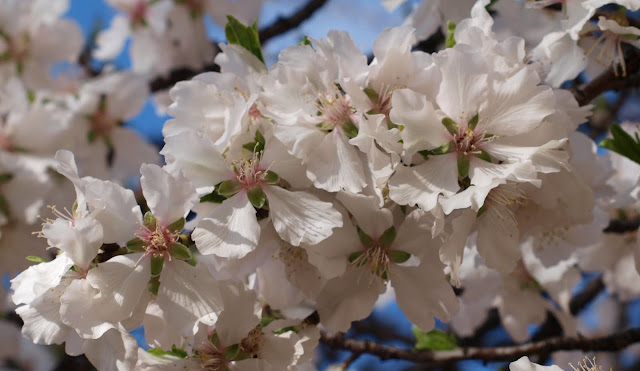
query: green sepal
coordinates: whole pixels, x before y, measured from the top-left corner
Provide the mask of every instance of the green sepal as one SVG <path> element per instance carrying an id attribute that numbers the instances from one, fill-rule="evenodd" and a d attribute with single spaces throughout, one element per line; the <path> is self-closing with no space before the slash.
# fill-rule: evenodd
<path id="1" fill-rule="evenodd" d="M 226 180 L 221 183 L 216 190 L 218 194 L 226 198 L 228 198 L 238 193 L 242 188 L 241 184 L 235 179 L 229 179 L 231 180 Z"/>
<path id="2" fill-rule="evenodd" d="M 158 294 L 159 286 L 160 284 L 158 275 L 154 277 L 152 277 L 148 285 L 148 291 L 157 296 Z"/>
<path id="3" fill-rule="evenodd" d="M 468 127 L 470 130 L 474 130 L 476 127 L 479 121 L 479 114 L 476 114 L 468 123 Z"/>
<path id="4" fill-rule="evenodd" d="M 27 90 L 27 94 L 28 102 L 30 103 L 34 103 L 35 101 L 36 96 L 34 91 L 33 90 L 29 90 L 28 92 Z"/>
<path id="5" fill-rule="evenodd" d="M 89 143 L 93 143 L 97 138 L 98 135 L 96 131 L 94 130 L 90 130 L 87 134 L 87 139 Z"/>
<path id="6" fill-rule="evenodd" d="M 434 149 L 430 150 L 422 150 L 417 152 L 426 160 L 428 160 L 428 157 L 432 155 L 441 155 L 453 152 L 455 150 L 455 146 L 453 142 L 448 142 Z"/>
<path id="7" fill-rule="evenodd" d="M 266 195 L 264 191 L 263 191 L 261 187 L 256 187 L 247 190 L 247 195 L 249 200 L 254 207 L 258 209 L 262 208 L 265 204 L 266 200 Z"/>
<path id="8" fill-rule="evenodd" d="M 481 150 L 479 154 L 474 154 L 474 156 L 485 161 L 490 163 L 492 162 L 491 157 L 486 151 L 482 150 Z"/>
<path id="9" fill-rule="evenodd" d="M 219 337 L 216 331 L 214 331 L 209 337 L 209 341 L 217 348 L 219 349 L 221 346 Z"/>
<path id="10" fill-rule="evenodd" d="M 143 223 L 146 228 L 151 230 L 155 230 L 157 222 L 157 220 L 155 216 L 149 211 L 147 211 L 144 215 L 143 219 Z"/>
<path id="11" fill-rule="evenodd" d="M 477 213 L 477 217 L 479 217 L 486 212 L 487 208 L 487 205 L 486 204 L 484 205 L 479 209 Z"/>
<path id="12" fill-rule="evenodd" d="M 379 100 L 379 94 L 373 89 L 368 87 L 363 90 L 364 92 L 372 102 L 377 103 Z"/>
<path id="13" fill-rule="evenodd" d="M 48 261 L 39 256 L 28 256 L 27 255 L 26 260 L 31 262 L 42 263 L 46 262 Z"/>
<path id="14" fill-rule="evenodd" d="M 126 246 L 129 251 L 137 253 L 146 251 L 145 250 L 145 242 L 139 238 L 135 238 L 128 241 L 127 240 Z"/>
<path id="15" fill-rule="evenodd" d="M 181 217 L 181 218 L 175 221 L 168 226 L 167 227 L 168 230 L 174 233 L 180 233 L 184 228 L 186 221 L 184 217 Z"/>
<path id="16" fill-rule="evenodd" d="M 415 350 L 452 350 L 457 348 L 456 338 L 454 334 L 448 334 L 440 330 L 435 329 L 425 333 L 418 326 L 412 325 L 412 331 L 416 341 Z"/>
<path id="17" fill-rule="evenodd" d="M 191 258 L 188 260 L 187 261 L 188 264 L 194 267 L 197 265 L 197 260 L 196 255 L 197 249 L 194 244 L 188 247 L 190 248 L 189 249 L 191 254 Z"/>
<path id="18" fill-rule="evenodd" d="M 233 344 L 235 345 L 227 346 L 224 350 L 224 356 L 226 360 L 233 361 L 239 353 L 241 349 L 239 344 Z"/>
<path id="19" fill-rule="evenodd" d="M 444 117 L 441 122 L 444 127 L 453 135 L 457 135 L 458 133 L 458 125 L 454 120 L 450 119 L 452 118 Z"/>
<path id="20" fill-rule="evenodd" d="M 396 264 L 401 264 L 407 261 L 411 256 L 411 254 L 403 251 L 397 250 L 391 250 L 388 255 L 390 260 L 390 261 Z"/>
<path id="21" fill-rule="evenodd" d="M 225 27 L 225 33 L 228 43 L 232 45 L 238 45 L 246 49 L 254 55 L 263 63 L 265 64 L 261 49 L 260 41 L 258 33 L 257 21 L 250 27 L 243 24 L 231 15 L 227 15 L 227 23 Z"/>
<path id="22" fill-rule="evenodd" d="M 399 205 L 400 209 L 405 216 L 407 213 L 407 206 L 405 205 L 400 205 L 400 207 Z"/>
<path id="23" fill-rule="evenodd" d="M 445 44 L 446 48 L 450 48 L 456 45 L 455 37 L 454 36 L 456 27 L 455 23 L 451 21 L 447 21 L 447 38 L 446 36 Z"/>
<path id="24" fill-rule="evenodd" d="M 382 235 L 380 236 L 379 241 L 380 245 L 386 248 L 389 248 L 395 239 L 396 235 L 396 230 L 394 226 L 391 226 L 391 227 L 384 231 Z"/>
<path id="25" fill-rule="evenodd" d="M 459 154 L 457 158 L 458 173 L 460 178 L 465 178 L 469 175 L 470 161 L 469 156 L 467 156 L 463 154 Z"/>
<path id="26" fill-rule="evenodd" d="M 8 182 L 13 178 L 13 174 L 9 173 L 4 173 L 0 174 L 0 184 L 3 184 Z"/>
<path id="27" fill-rule="evenodd" d="M 280 179 L 278 175 L 275 172 L 271 171 L 267 171 L 262 180 L 264 183 L 268 184 L 273 185 L 278 183 Z"/>
<path id="28" fill-rule="evenodd" d="M 162 256 L 152 256 L 151 259 L 151 272 L 152 276 L 156 276 L 160 274 L 163 268 L 164 261 L 164 257 Z"/>
<path id="29" fill-rule="evenodd" d="M 329 122 L 322 122 L 318 124 L 316 124 L 316 126 L 317 128 L 322 131 L 329 132 L 333 130 L 335 125 Z"/>
<path id="30" fill-rule="evenodd" d="M 9 218 L 10 212 L 9 204 L 4 195 L 2 194 L 0 194 L 0 213 L 1 213 L 7 218 Z"/>
<path id="31" fill-rule="evenodd" d="M 353 122 L 349 121 L 346 121 L 342 126 L 342 128 L 344 132 L 350 139 L 355 138 L 358 134 L 358 128 Z"/>
<path id="32" fill-rule="evenodd" d="M 178 242 L 173 242 L 168 248 L 169 254 L 170 254 L 172 258 L 180 259 L 181 260 L 189 260 L 193 257 L 188 247 Z"/>
<path id="33" fill-rule="evenodd" d="M 370 247 L 373 243 L 374 242 L 372 238 L 367 234 L 358 226 L 356 226 L 358 234 L 361 244 L 365 247 Z"/>
<path id="34" fill-rule="evenodd" d="M 180 358 L 187 358 L 188 354 L 187 353 L 184 349 L 180 348 L 178 348 L 174 345 L 172 345 L 172 347 L 171 351 L 166 351 L 160 348 L 152 348 L 146 351 L 148 352 L 148 353 L 153 355 L 159 357 L 166 355 L 173 356 Z"/>
<path id="35" fill-rule="evenodd" d="M 247 143 L 243 145 L 243 148 L 248 150 L 252 152 L 253 153 L 258 153 L 263 152 L 265 147 L 266 141 L 264 137 L 259 130 L 256 130 L 254 137 L 254 141 L 252 142 Z"/>
<path id="36" fill-rule="evenodd" d="M 352 263 L 357 259 L 363 254 L 363 251 L 358 251 L 349 255 L 348 259 L 349 263 Z"/>
<path id="37" fill-rule="evenodd" d="M 222 203 L 227 198 L 219 194 L 214 190 L 214 191 L 209 194 L 205 195 L 200 198 L 200 203 L 206 202 L 217 203 Z"/>

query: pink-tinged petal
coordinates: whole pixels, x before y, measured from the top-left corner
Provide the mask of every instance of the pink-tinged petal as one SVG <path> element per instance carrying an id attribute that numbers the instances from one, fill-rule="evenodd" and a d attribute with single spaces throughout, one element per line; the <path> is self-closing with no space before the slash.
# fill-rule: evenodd
<path id="1" fill-rule="evenodd" d="M 91 217 L 76 219 L 72 225 L 68 220 L 59 218 L 52 223 L 45 223 L 42 230 L 42 233 L 51 247 L 56 247 L 65 252 L 67 256 L 71 258 L 75 264 L 84 270 L 87 270 L 90 263 L 96 256 L 103 243 L 103 229 L 101 224 L 95 219 Z"/>
<path id="2" fill-rule="evenodd" d="M 442 265 L 437 259 L 430 259 L 423 262 L 419 267 L 407 267 L 391 264 L 389 268 L 391 284 L 395 290 L 396 298 L 399 306 L 410 321 L 425 331 L 431 331 L 435 324 L 434 316 L 448 323 L 450 319 L 458 310 L 458 300 L 449 283 L 445 278 Z M 420 286 L 415 284 L 421 282 Z"/>
<path id="3" fill-rule="evenodd" d="M 122 328 L 120 329 L 114 328 L 104 334 L 100 339 L 88 340 L 83 344 L 83 349 L 86 356 L 93 366 L 100 370 L 111 371 L 132 370 L 137 362 L 138 350 L 138 345 L 136 339 Z"/>
<path id="4" fill-rule="evenodd" d="M 199 251 L 204 255 L 212 254 L 225 258 L 240 259 L 256 248 L 260 235 L 261 229 L 256 218 L 256 212 L 249 200 L 245 191 L 241 192 L 226 200 L 209 215 L 201 221 L 193 232 L 192 237 Z"/>
<path id="5" fill-rule="evenodd" d="M 389 228 L 393 225 L 393 217 L 390 209 L 380 208 L 376 198 L 372 196 L 367 196 L 359 194 L 354 194 L 343 192 L 339 192 L 336 197 L 346 208 L 354 218 L 356 224 L 372 238 L 378 238 Z"/>
<path id="6" fill-rule="evenodd" d="M 192 185 L 182 174 L 172 175 L 156 165 L 144 164 L 140 169 L 142 176 L 140 181 L 145 199 L 149 208 L 155 217 L 164 225 L 168 225 L 185 216 L 192 207 L 198 201 L 198 197 Z"/>
<path id="7" fill-rule="evenodd" d="M 372 311 L 375 303 L 380 295 L 385 291 L 386 286 L 382 280 L 376 276 L 372 276 L 370 272 L 366 269 L 351 268 L 347 270 L 343 276 L 329 281 L 318 296 L 316 305 L 322 325 L 333 331 L 337 331 L 346 332 L 351 326 L 351 322 L 366 318 Z"/>
<path id="8" fill-rule="evenodd" d="M 456 122 L 470 120 L 479 110 L 481 105 L 486 99 L 487 75 L 488 69 L 479 50 L 466 49 L 462 45 L 446 49 L 433 57 L 434 61 L 440 68 L 442 72 L 442 81 L 436 100 L 443 113 Z"/>
<path id="9" fill-rule="evenodd" d="M 292 192 L 276 186 L 265 186 L 263 189 L 266 193 L 269 204 L 269 216 L 276 230 L 281 238 L 295 246 L 302 244 L 314 245 L 326 239 L 333 233 L 333 229 L 343 226 L 342 214 L 335 209 L 331 203 L 322 201 L 307 192 Z"/>
<path id="10" fill-rule="evenodd" d="M 400 205 L 417 205 L 427 212 L 436 206 L 439 195 L 451 196 L 457 192 L 459 188 L 458 181 L 458 175 L 456 157 L 449 155 L 441 155 L 439 156 L 431 156 L 425 163 L 415 166 L 410 167 L 406 166 L 398 166 L 394 175 L 390 178 L 389 185 L 389 197 Z"/>
<path id="11" fill-rule="evenodd" d="M 212 277 L 205 267 L 201 265 L 194 267 L 180 260 L 175 259 L 166 263 L 160 276 L 160 286 L 156 302 L 162 310 L 166 320 L 180 335 L 193 336 L 197 331 L 199 321 L 206 325 L 213 326 L 219 314 L 223 307 L 222 296 L 218 287 L 220 283 Z"/>
<path id="12" fill-rule="evenodd" d="M 447 131 L 438 118 L 432 105 L 424 95 L 415 92 L 409 89 L 400 89 L 393 92 L 392 101 L 392 108 L 390 113 L 390 117 L 393 123 L 404 127 L 401 133 L 404 148 L 411 153 L 415 153 L 420 150 L 429 150 L 434 149 L 446 143 L 451 140 L 451 136 Z"/>
<path id="13" fill-rule="evenodd" d="M 342 130 L 337 129 L 324 136 L 320 143 L 314 143 L 315 148 L 308 156 L 303 159 L 307 166 L 307 175 L 316 187 L 332 192 L 343 190 L 353 193 L 359 193 L 366 185 L 364 174 L 364 170 L 361 158 L 361 152 L 354 146 L 349 143 L 349 139 Z"/>
<path id="14" fill-rule="evenodd" d="M 50 289 L 59 285 L 63 277 L 75 263 L 64 253 L 59 255 L 52 261 L 31 266 L 11 280 L 11 288 L 13 292 L 12 301 L 17 305 L 30 303 L 38 297 L 44 294 Z"/>

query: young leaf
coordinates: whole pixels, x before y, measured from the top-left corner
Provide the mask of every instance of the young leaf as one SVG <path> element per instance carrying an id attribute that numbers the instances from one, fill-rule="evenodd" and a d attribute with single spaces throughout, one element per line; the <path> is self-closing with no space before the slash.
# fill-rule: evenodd
<path id="1" fill-rule="evenodd" d="M 414 325 L 412 329 L 416 342 L 415 349 L 420 350 L 452 350 L 457 348 L 455 335 L 446 333 L 440 330 L 435 329 L 425 333 L 421 329 Z"/>
<path id="2" fill-rule="evenodd" d="M 635 162 L 640 164 L 640 141 L 636 140 L 617 124 L 611 127 L 611 133 L 614 138 L 607 138 L 602 140 L 599 145 L 604 148 L 606 148 L 626 157 Z"/>
<path id="3" fill-rule="evenodd" d="M 260 42 L 258 34 L 258 27 L 256 22 L 250 27 L 243 24 L 232 16 L 228 15 L 227 18 L 227 23 L 225 27 L 225 33 L 228 43 L 232 45 L 239 45 L 247 50 L 257 57 L 260 61 L 264 63 L 264 59 L 262 54 Z"/>
<path id="4" fill-rule="evenodd" d="M 445 44 L 446 48 L 450 48 L 456 45 L 456 42 L 454 36 L 456 25 L 455 23 L 451 21 L 447 21 L 447 36 L 445 42 Z"/>

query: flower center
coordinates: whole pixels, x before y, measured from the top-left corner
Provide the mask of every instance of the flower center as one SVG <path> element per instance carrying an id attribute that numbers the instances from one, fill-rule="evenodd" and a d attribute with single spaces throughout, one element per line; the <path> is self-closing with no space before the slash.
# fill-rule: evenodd
<path id="1" fill-rule="evenodd" d="M 334 88 L 322 93 L 318 93 L 318 99 L 315 105 L 328 128 L 330 130 L 337 126 L 341 126 L 350 121 L 350 117 L 352 112 L 349 97 L 343 94 L 335 85 Z"/>
<path id="2" fill-rule="evenodd" d="M 138 0 L 133 6 L 130 11 L 130 19 L 132 26 L 145 25 L 146 23 L 145 18 L 147 11 L 148 6 L 146 0 Z"/>
<path id="3" fill-rule="evenodd" d="M 466 155 L 476 155 L 481 154 L 483 144 L 492 140 L 493 136 L 484 131 L 474 130 L 460 126 L 457 133 L 453 135 L 453 140 L 455 144 L 457 152 Z"/>
<path id="4" fill-rule="evenodd" d="M 202 344 L 195 359 L 200 363 L 200 365 L 203 370 L 214 371 L 221 371 L 227 369 L 229 362 L 226 358 L 223 350 L 219 349 L 213 344 L 209 341 L 207 341 Z"/>
<path id="5" fill-rule="evenodd" d="M 524 191 L 519 188 L 517 184 L 510 183 L 501 185 L 492 189 L 487 196 L 483 207 L 486 206 L 486 210 L 493 214 L 496 218 L 504 223 L 505 220 L 509 220 L 517 224 L 515 217 L 515 213 L 519 207 L 526 205 L 526 197 Z"/>
<path id="6" fill-rule="evenodd" d="M 388 278 L 388 269 L 390 261 L 389 255 L 387 249 L 377 242 L 375 242 L 368 247 L 362 252 L 356 253 L 357 257 L 351 261 L 352 265 L 359 268 L 362 267 L 367 266 L 372 275 L 378 276 L 385 280 Z"/>
<path id="7" fill-rule="evenodd" d="M 144 248 L 146 251 L 145 255 L 151 255 L 155 257 L 164 256 L 169 257 L 169 246 L 178 240 L 178 235 L 168 230 L 166 226 L 162 225 L 159 221 L 156 222 L 154 230 L 143 225 L 136 236 L 144 242 Z"/>
<path id="8" fill-rule="evenodd" d="M 619 65 L 622 72 L 621 75 L 626 77 L 626 65 L 622 48 L 623 39 L 617 33 L 607 30 L 600 31 L 592 31 L 582 36 L 595 38 L 592 45 L 585 51 L 585 56 L 590 56 L 599 64 L 604 67 L 612 66 L 615 76 L 619 76 L 619 74 L 617 66 Z M 599 49 L 599 52 L 595 52 Z"/>
<path id="9" fill-rule="evenodd" d="M 260 162 L 260 154 L 254 153 L 250 159 L 244 158 L 241 160 L 233 162 L 233 169 L 236 175 L 237 180 L 243 189 L 249 189 L 261 184 L 263 179 L 267 174 L 268 170 L 263 170 L 259 168 Z"/>

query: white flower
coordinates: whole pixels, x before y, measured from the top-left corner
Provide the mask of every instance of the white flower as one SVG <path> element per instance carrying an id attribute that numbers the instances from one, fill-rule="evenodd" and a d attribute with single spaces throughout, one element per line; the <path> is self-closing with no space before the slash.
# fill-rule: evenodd
<path id="1" fill-rule="evenodd" d="M 548 366 L 544 366 L 536 364 L 530 361 L 528 357 L 524 356 L 516 361 L 509 364 L 509 370 L 512 371 L 562 371 L 562 369 L 556 365 Z"/>

